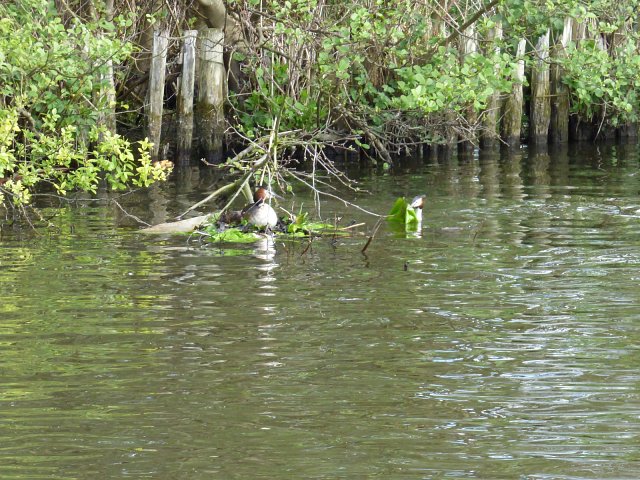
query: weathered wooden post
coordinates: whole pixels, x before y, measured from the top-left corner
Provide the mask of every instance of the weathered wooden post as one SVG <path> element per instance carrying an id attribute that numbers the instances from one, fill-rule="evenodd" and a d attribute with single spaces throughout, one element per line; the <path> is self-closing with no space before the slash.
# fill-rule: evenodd
<path id="1" fill-rule="evenodd" d="M 459 152 L 464 153 L 468 153 L 474 151 L 476 136 L 474 132 L 476 123 L 478 119 L 477 113 L 472 104 L 465 109 L 465 120 L 470 127 L 468 137 L 462 139 L 458 146 Z M 463 37 L 461 37 L 460 52 L 460 63 L 464 64 L 467 56 L 475 54 L 478 49 L 475 27 L 472 25 L 463 32 Z"/>
<path id="2" fill-rule="evenodd" d="M 198 82 L 198 96 L 196 106 L 196 125 L 201 146 L 205 158 L 212 163 L 218 163 L 222 158 L 222 153 L 224 126 L 224 105 L 226 94 L 226 77 L 223 59 L 223 45 L 224 35 L 222 29 L 216 28 L 211 28 L 200 31 L 198 46 L 199 69 Z"/>
<path id="3" fill-rule="evenodd" d="M 618 139 L 624 141 L 633 140 L 637 140 L 639 132 L 638 129 L 638 123 L 629 121 L 619 126 L 616 132 Z M 625 47 L 627 40 L 628 33 L 615 33 L 613 37 L 612 45 L 615 52 L 619 51 Z M 636 32 L 640 29 L 637 20 L 640 20 L 640 13 L 636 14 L 637 19 L 635 22 L 630 19 L 625 22 L 627 31 L 631 31 L 635 24 Z M 637 109 L 634 107 L 635 113 L 637 113 Z"/>
<path id="4" fill-rule="evenodd" d="M 480 142 L 481 148 L 490 148 L 494 147 L 498 144 L 499 136 L 498 122 L 500 106 L 500 93 L 494 92 L 487 101 L 487 107 L 483 115 L 483 130 L 481 131 Z M 492 46 L 496 56 L 500 56 L 500 46 L 493 46 L 502 39 L 502 27 L 501 23 L 497 23 L 493 29 L 491 29 L 487 38 L 488 44 Z M 498 66 L 494 67 L 497 71 Z"/>
<path id="5" fill-rule="evenodd" d="M 559 62 L 567 56 L 566 50 L 571 40 L 573 28 L 573 18 L 567 17 L 564 23 L 563 33 L 559 43 L 553 48 L 552 57 L 556 60 L 551 64 L 550 71 L 551 113 L 549 137 L 551 142 L 556 144 L 569 142 L 569 122 L 570 112 L 569 89 L 562 81 L 564 71 Z"/>
<path id="6" fill-rule="evenodd" d="M 585 141 L 593 138 L 593 125 L 589 122 L 583 120 L 577 115 L 572 115 L 569 120 L 569 136 L 571 141 Z M 573 30 L 572 37 L 577 46 L 583 42 L 588 39 L 588 30 L 586 21 L 576 21 Z"/>
<path id="7" fill-rule="evenodd" d="M 182 51 L 183 61 L 177 108 L 178 108 L 177 156 L 178 166 L 189 166 L 191 158 L 193 131 L 193 109 L 195 74 L 196 48 L 197 30 L 189 30 L 184 33 L 184 42 Z"/>
<path id="8" fill-rule="evenodd" d="M 97 125 L 104 128 L 112 133 L 116 133 L 116 119 L 115 115 L 116 99 L 115 83 L 114 78 L 113 60 L 109 57 L 106 62 L 101 60 L 96 62 L 94 66 L 98 73 L 99 87 L 93 94 L 93 101 L 97 108 Z M 104 10 L 99 13 L 94 2 L 89 2 L 86 6 L 89 14 L 93 21 L 98 22 L 102 14 L 107 22 L 112 22 L 114 13 L 114 0 L 105 0 L 103 4 Z M 81 127 L 78 133 L 78 138 L 81 143 L 86 144 L 87 134 L 86 129 Z M 105 37 L 105 31 L 99 31 L 97 34 L 102 41 Z M 85 54 L 89 54 L 89 48 L 86 44 L 81 47 Z M 103 135 L 99 133 L 99 138 L 102 139 Z"/>
<path id="9" fill-rule="evenodd" d="M 551 107 L 550 98 L 549 67 L 549 43 L 550 31 L 548 31 L 538 39 L 535 50 L 535 65 L 532 72 L 531 81 L 530 128 L 529 136 L 531 144 L 546 144 L 548 140 Z"/>
<path id="10" fill-rule="evenodd" d="M 523 84 L 525 79 L 524 70 L 525 72 L 524 57 L 526 45 L 526 40 L 521 39 L 518 44 L 516 52 L 517 69 L 516 69 L 514 82 L 511 93 L 507 98 L 504 105 L 503 117 L 501 124 L 501 134 L 503 142 L 510 148 L 519 148 L 522 123 L 523 101 Z"/>
<path id="11" fill-rule="evenodd" d="M 114 76 L 113 61 L 111 58 L 107 60 L 105 67 L 105 71 L 101 73 L 100 78 L 102 85 L 100 91 L 100 100 L 102 104 L 98 120 L 98 123 L 105 126 L 111 133 L 116 133 L 116 117 L 115 113 L 116 99 L 116 94 Z"/>
<path id="12" fill-rule="evenodd" d="M 444 154 L 449 156 L 453 153 L 451 151 L 457 142 L 458 137 L 454 127 L 456 123 L 456 113 L 449 109 L 446 109 L 440 120 L 444 125 L 441 134 L 441 140 L 435 143 L 429 145 L 430 152 L 428 157 L 433 158 L 437 164 L 439 156 Z M 449 38 L 447 23 L 439 12 L 446 12 L 446 6 L 441 9 L 434 9 L 431 20 L 431 36 L 436 37 Z M 437 0 L 437 3 L 446 3 L 446 0 Z"/>
<path id="13" fill-rule="evenodd" d="M 161 138 L 163 107 L 164 89 L 168 40 L 168 33 L 155 30 L 154 34 L 149 82 L 148 109 L 148 135 L 149 139 L 153 144 L 151 156 L 154 160 L 158 159 Z"/>

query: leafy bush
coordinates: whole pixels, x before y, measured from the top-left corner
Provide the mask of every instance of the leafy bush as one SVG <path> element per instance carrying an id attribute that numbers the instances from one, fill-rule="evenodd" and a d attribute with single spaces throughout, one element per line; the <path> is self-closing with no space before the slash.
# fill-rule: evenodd
<path id="1" fill-rule="evenodd" d="M 571 44 L 568 50 L 569 56 L 561 62 L 565 72 L 564 80 L 570 88 L 572 103 L 572 110 L 586 120 L 605 121 L 614 126 L 627 122 L 634 122 L 638 120 L 640 84 L 640 56 L 635 45 L 636 40 L 630 38 L 617 48 L 615 56 L 599 47 L 594 40 L 580 42 L 578 46 Z"/>
<path id="2" fill-rule="evenodd" d="M 150 162 L 148 142 L 140 142 L 135 155 L 131 144 L 123 138 L 100 127 L 98 120 L 101 113 L 112 112 L 113 105 L 108 104 L 108 96 L 103 94 L 110 84 L 104 80 L 109 75 L 108 62 L 117 63 L 129 56 L 132 47 L 116 38 L 114 24 L 102 21 L 87 22 L 76 17 L 65 26 L 53 7 L 53 3 L 45 0 L 25 0 L 0 5 L 0 204 L 23 206 L 30 202 L 32 189 L 44 183 L 52 185 L 58 193 L 63 195 L 74 189 L 95 192 L 99 181 L 104 178 L 111 188 L 120 189 L 128 185 L 147 185 L 166 176 L 166 170 Z"/>

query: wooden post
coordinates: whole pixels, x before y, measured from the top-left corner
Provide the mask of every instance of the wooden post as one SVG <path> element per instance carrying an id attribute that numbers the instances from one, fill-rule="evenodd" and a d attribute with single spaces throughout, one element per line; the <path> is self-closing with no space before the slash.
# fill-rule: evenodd
<path id="1" fill-rule="evenodd" d="M 198 85 L 198 97 L 196 105 L 196 126 L 205 158 L 212 163 L 220 162 L 222 158 L 222 153 L 224 126 L 224 104 L 226 93 L 226 77 L 223 59 L 223 45 L 224 35 L 222 29 L 210 28 L 200 32 L 198 47 L 199 68 Z"/>
<path id="2" fill-rule="evenodd" d="M 556 144 L 569 142 L 569 118 L 570 114 L 569 89 L 562 81 L 564 71 L 558 62 L 554 61 L 551 65 L 550 72 L 551 111 L 550 128 L 549 134 L 551 142 Z M 566 49 L 571 39 L 573 28 L 573 18 L 567 17 L 564 23 L 563 33 L 559 43 L 555 45 L 552 54 L 553 58 L 560 60 L 566 58 Z"/>
<path id="3" fill-rule="evenodd" d="M 569 120 L 569 140 L 578 142 L 588 140 L 592 138 L 592 125 L 588 122 L 584 121 L 577 115 L 572 115 Z M 573 28 L 572 37 L 577 46 L 584 42 L 588 37 L 588 31 L 586 22 L 584 20 L 579 22 L 577 20 Z"/>
<path id="4" fill-rule="evenodd" d="M 480 144 L 481 148 L 490 148 L 495 147 L 498 143 L 499 135 L 498 122 L 498 118 L 500 106 L 500 96 L 498 92 L 494 92 L 487 101 L 487 107 L 483 115 L 483 130 L 481 131 Z M 495 27 L 491 29 L 487 38 L 489 45 L 494 47 L 494 52 L 496 56 L 500 55 L 500 46 L 493 46 L 495 42 L 497 42 L 502 39 L 502 27 L 501 23 L 497 23 Z M 497 71 L 498 66 L 494 67 Z"/>
<path id="5" fill-rule="evenodd" d="M 618 140 L 627 141 L 631 140 L 636 141 L 639 133 L 638 128 L 638 123 L 629 121 L 619 126 L 616 133 Z M 628 35 L 624 33 L 614 33 L 612 44 L 614 52 L 617 52 L 624 47 Z M 634 21 L 630 19 L 626 22 L 626 26 L 630 32 L 634 27 L 633 25 Z M 640 26 L 636 20 L 635 25 L 635 29 L 636 33 L 640 28 Z M 637 15 L 637 20 L 640 20 L 640 12 Z M 637 107 L 634 107 L 634 112 L 638 112 Z M 638 46 L 637 42 L 635 46 Z"/>
<path id="6" fill-rule="evenodd" d="M 101 60 L 94 65 L 98 73 L 99 89 L 93 93 L 93 101 L 97 108 L 97 126 L 104 128 L 112 133 L 116 133 L 116 121 L 115 112 L 116 100 L 113 61 L 110 57 L 106 62 Z M 103 4 L 104 10 L 99 13 L 93 1 L 86 4 L 87 12 L 93 21 L 98 22 L 102 14 L 105 20 L 110 23 L 113 19 L 114 11 L 114 0 L 105 0 Z M 85 143 L 87 136 L 86 132 L 81 130 L 77 133 L 81 143 Z M 99 31 L 98 36 L 102 41 L 105 37 L 105 31 Z M 88 55 L 88 46 L 83 44 L 82 49 Z M 99 140 L 103 139 L 102 133 L 99 133 Z"/>
<path id="7" fill-rule="evenodd" d="M 196 43 L 198 30 L 189 30 L 184 33 L 184 43 L 182 51 L 183 61 L 178 100 L 178 106 L 177 158 L 179 166 L 189 166 L 191 159 L 191 155 L 193 132 L 193 104 L 195 77 Z"/>
<path id="8" fill-rule="evenodd" d="M 525 69 L 524 61 L 524 57 L 526 45 L 526 40 L 521 39 L 518 44 L 516 54 L 517 68 L 511 94 L 507 98 L 504 105 L 504 110 L 501 125 L 502 139 L 509 148 L 519 148 L 522 123 L 523 101 L 523 85 L 525 77 L 524 73 Z"/>
<path id="9" fill-rule="evenodd" d="M 430 146 L 434 149 L 434 155 L 436 156 L 440 155 L 444 147 L 450 150 L 456 145 L 458 138 L 454 125 L 457 125 L 457 115 L 452 109 L 446 108 L 440 120 L 444 125 L 441 134 L 442 139 Z M 447 24 L 434 10 L 433 23 L 433 35 L 435 36 L 439 35 L 446 39 L 449 36 L 448 31 Z M 442 3 L 446 4 L 446 0 L 438 0 L 438 3 Z M 446 7 L 441 10 L 446 12 Z M 451 156 L 451 151 L 446 154 Z"/>
<path id="10" fill-rule="evenodd" d="M 476 140 L 476 136 L 474 132 L 474 127 L 478 118 L 477 113 L 472 105 L 466 108 L 465 115 L 465 119 L 470 128 L 469 137 L 462 138 L 458 146 L 459 151 L 462 153 L 468 153 L 474 151 Z M 468 55 L 471 55 L 476 53 L 478 49 L 475 28 L 473 25 L 465 30 L 461 38 L 460 53 L 460 63 L 464 64 Z"/>
<path id="11" fill-rule="evenodd" d="M 606 108 L 597 115 L 597 119 L 594 118 L 594 127 L 596 127 L 595 123 L 597 122 L 597 128 L 594 140 L 598 139 L 607 141 L 608 140 L 614 140 L 616 137 L 616 129 L 606 122 L 608 118 Z M 609 45 L 605 36 L 602 32 L 598 21 L 594 20 L 595 43 L 598 48 L 606 54 L 610 56 Z"/>
<path id="12" fill-rule="evenodd" d="M 549 56 L 549 43 L 550 31 L 548 31 L 538 39 L 535 51 L 536 56 L 535 65 L 532 72 L 531 81 L 530 128 L 529 136 L 531 144 L 546 144 L 548 141 L 548 135 L 550 120 L 551 105 L 550 100 L 549 66 L 548 62 Z"/>
<path id="13" fill-rule="evenodd" d="M 154 35 L 150 73 L 149 80 L 148 112 L 148 136 L 153 145 L 151 157 L 157 161 L 160 148 L 161 133 L 162 125 L 163 106 L 168 38 L 168 33 L 155 30 Z"/>
<path id="14" fill-rule="evenodd" d="M 98 123 L 105 126 L 111 133 L 116 133 L 116 117 L 115 113 L 116 99 L 116 94 L 114 76 L 113 62 L 111 58 L 106 61 L 105 70 L 100 76 L 102 86 L 100 90 L 101 103 L 103 104 L 101 107 L 101 112 L 99 116 Z"/>

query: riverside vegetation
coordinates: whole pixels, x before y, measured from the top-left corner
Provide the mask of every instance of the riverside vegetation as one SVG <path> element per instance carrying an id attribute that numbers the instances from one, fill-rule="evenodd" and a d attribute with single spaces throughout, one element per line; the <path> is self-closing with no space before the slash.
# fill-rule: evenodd
<path id="1" fill-rule="evenodd" d="M 168 163 L 151 161 L 149 141 L 133 142 L 123 135 L 141 125 L 149 85 L 150 43 L 154 33 L 161 30 L 169 34 L 165 105 L 169 108 L 179 73 L 181 36 L 188 29 L 218 28 L 223 30 L 228 89 L 224 115 L 225 145 L 235 154 L 222 166 L 240 189 L 253 180 L 285 186 L 297 182 L 324 194 L 330 190 L 316 175 L 319 171 L 355 188 L 327 152 L 356 149 L 372 161 L 391 165 L 395 154 L 420 152 L 423 146 L 504 142 L 507 115 L 513 116 L 517 126 L 516 137 L 525 137 L 529 122 L 527 74 L 546 68 L 559 77 L 558 88 L 544 97 L 555 108 L 565 99 L 573 125 L 592 125 L 597 136 L 612 131 L 635 132 L 639 108 L 640 72 L 638 1 L 441 0 L 437 1 L 334 0 L 216 0 L 140 1 L 135 6 L 111 0 L 92 2 L 69 0 L 21 0 L 0 3 L 0 199 L 6 220 L 24 215 L 36 191 L 63 196 L 74 190 L 94 192 L 102 182 L 114 189 L 147 185 L 167 177 Z M 510 100 L 524 88 L 524 102 L 514 116 Z M 291 160 L 312 162 L 310 172 L 291 168 Z M 545 55 L 538 39 L 547 36 L 550 53 Z"/>

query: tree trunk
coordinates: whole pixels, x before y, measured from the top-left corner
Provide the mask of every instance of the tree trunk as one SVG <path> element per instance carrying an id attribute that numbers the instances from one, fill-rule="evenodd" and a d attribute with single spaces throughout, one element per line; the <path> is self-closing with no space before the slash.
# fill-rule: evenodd
<path id="1" fill-rule="evenodd" d="M 198 7 L 198 11 L 205 17 L 207 25 L 210 28 L 224 29 L 226 21 L 226 10 L 224 0 L 197 0 Z"/>

